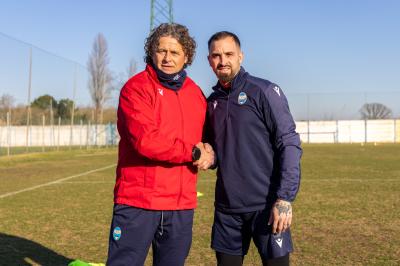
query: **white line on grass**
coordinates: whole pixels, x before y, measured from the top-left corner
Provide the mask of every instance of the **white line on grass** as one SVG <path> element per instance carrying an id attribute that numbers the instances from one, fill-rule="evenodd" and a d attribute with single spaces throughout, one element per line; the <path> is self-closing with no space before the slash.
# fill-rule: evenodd
<path id="1" fill-rule="evenodd" d="M 115 184 L 115 181 L 111 182 L 113 181 L 66 181 L 68 182 L 64 182 L 60 183 L 60 185 L 67 184 Z"/>
<path id="2" fill-rule="evenodd" d="M 363 178 L 365 179 L 359 178 L 324 178 L 318 179 L 314 178 L 312 179 L 302 179 L 301 182 L 320 182 L 324 181 L 328 182 L 332 181 L 343 182 L 370 182 L 368 181 L 375 182 L 387 182 L 400 181 L 400 178 Z"/>
<path id="3" fill-rule="evenodd" d="M 300 182 L 325 182 L 323 181 L 329 182 L 333 181 L 340 182 L 369 182 L 367 181 L 376 182 L 387 182 L 400 181 L 400 178 L 363 178 L 365 179 L 359 178 L 323 178 L 319 179 L 315 178 L 311 179 L 306 179 L 302 178 Z M 202 179 L 198 178 L 197 183 L 214 183 L 217 181 L 214 179 Z"/>
<path id="4" fill-rule="evenodd" d="M 27 188 L 20 190 L 8 193 L 6 193 L 2 195 L 0 195 L 0 199 L 15 195 L 20 193 L 33 190 L 47 186 L 55 184 L 74 178 L 90 174 L 96 172 L 102 171 L 116 166 L 116 164 L 112 164 L 104 167 L 95 169 L 78 174 L 70 176 L 60 179 L 46 183 Z"/>

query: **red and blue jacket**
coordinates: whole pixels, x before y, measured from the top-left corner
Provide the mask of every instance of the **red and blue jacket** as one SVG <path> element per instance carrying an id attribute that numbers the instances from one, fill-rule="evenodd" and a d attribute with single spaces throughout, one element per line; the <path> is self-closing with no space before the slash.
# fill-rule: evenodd
<path id="1" fill-rule="evenodd" d="M 212 144 L 217 156 L 217 178 L 215 192 L 215 205 L 218 210 L 235 213 L 249 212 L 264 209 L 272 205 L 278 198 L 289 201 L 293 201 L 298 191 L 300 182 L 300 160 L 302 152 L 299 135 L 295 130 L 295 124 L 289 109 L 287 100 L 283 92 L 277 85 L 266 80 L 253 77 L 242 68 L 232 82 L 229 89 L 223 88 L 219 83 L 213 88 L 214 92 L 208 98 L 206 134 L 204 138 Z"/>
<path id="2" fill-rule="evenodd" d="M 192 209 L 196 207 L 196 194 L 197 168 L 192 165 L 192 149 L 194 145 L 201 141 L 206 109 L 206 100 L 201 90 L 188 76 L 179 90 L 175 91 L 162 86 L 158 80 L 155 70 L 148 64 L 145 70 L 131 78 L 123 87 L 120 94 L 117 125 L 120 136 L 118 162 L 116 173 L 116 182 L 114 190 L 114 203 L 123 204 L 140 208 L 155 210 L 175 210 Z"/>

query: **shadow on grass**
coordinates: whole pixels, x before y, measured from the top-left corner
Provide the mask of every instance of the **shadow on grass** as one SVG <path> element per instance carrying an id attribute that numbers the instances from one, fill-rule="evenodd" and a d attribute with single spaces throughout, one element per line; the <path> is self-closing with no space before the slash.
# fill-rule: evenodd
<path id="1" fill-rule="evenodd" d="M 15 266 L 35 265 L 52 266 L 65 266 L 69 264 L 72 260 L 45 247 L 40 244 L 27 239 L 16 236 L 8 235 L 0 232 L 0 265 Z"/>

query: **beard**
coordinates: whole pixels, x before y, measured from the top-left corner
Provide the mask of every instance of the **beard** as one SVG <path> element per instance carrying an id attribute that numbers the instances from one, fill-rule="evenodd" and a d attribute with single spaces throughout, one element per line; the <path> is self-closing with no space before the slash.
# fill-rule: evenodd
<path id="1" fill-rule="evenodd" d="M 226 83 L 228 83 L 232 81 L 234 77 L 234 76 L 226 74 L 222 74 L 224 75 L 219 75 L 218 78 L 221 82 Z"/>
<path id="2" fill-rule="evenodd" d="M 220 73 L 216 72 L 216 74 L 218 78 L 221 82 L 226 83 L 231 82 L 235 76 L 235 74 L 233 72 L 231 68 L 230 69 L 231 71 L 228 73 Z"/>

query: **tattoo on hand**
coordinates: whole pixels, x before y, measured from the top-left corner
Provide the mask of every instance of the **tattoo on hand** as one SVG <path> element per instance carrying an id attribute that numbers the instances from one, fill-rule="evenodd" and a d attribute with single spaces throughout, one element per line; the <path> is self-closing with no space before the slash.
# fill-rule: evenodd
<path id="1" fill-rule="evenodd" d="M 275 208 L 277 208 L 278 212 L 279 215 L 283 214 L 290 215 L 292 211 L 292 208 L 290 203 L 279 202 L 275 204 Z"/>

